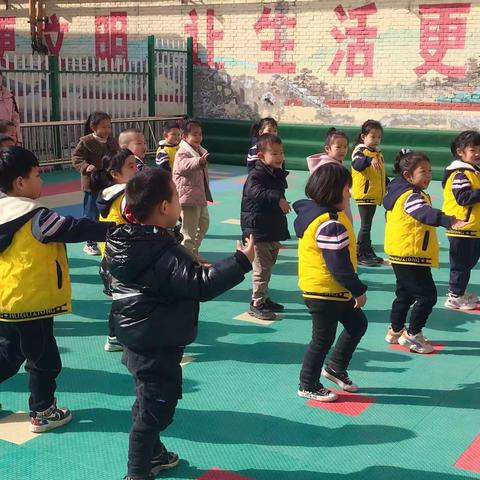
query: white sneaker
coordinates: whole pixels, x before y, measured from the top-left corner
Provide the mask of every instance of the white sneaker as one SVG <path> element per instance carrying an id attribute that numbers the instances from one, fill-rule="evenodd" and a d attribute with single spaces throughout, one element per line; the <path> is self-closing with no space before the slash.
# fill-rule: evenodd
<path id="1" fill-rule="evenodd" d="M 465 291 L 464 296 L 469 299 L 472 301 L 470 302 L 477 304 L 479 301 L 478 296 L 475 294 L 471 292 Z"/>
<path id="2" fill-rule="evenodd" d="M 97 245 L 96 244 L 90 245 L 87 244 L 83 249 L 84 252 L 88 255 L 92 256 L 96 256 L 100 255 L 100 251 Z"/>
<path id="3" fill-rule="evenodd" d="M 398 340 L 399 344 L 409 348 L 410 351 L 422 354 L 428 354 L 433 352 L 434 348 L 423 335 L 422 331 L 415 335 L 407 334 L 409 333 L 405 330 L 402 334 Z"/>
<path id="4" fill-rule="evenodd" d="M 327 389 L 321 385 L 319 385 L 311 389 L 305 389 L 299 388 L 298 392 L 298 396 L 318 401 L 327 402 L 333 402 L 338 399 L 338 395 L 334 392 Z"/>
<path id="5" fill-rule="evenodd" d="M 117 340 L 116 336 L 114 337 L 107 336 L 106 342 L 104 346 L 104 350 L 107 352 L 114 352 L 123 351 L 123 345 Z"/>
<path id="6" fill-rule="evenodd" d="M 389 326 L 385 338 L 386 342 L 390 344 L 399 344 L 398 340 L 405 330 L 405 328 L 398 332 L 395 332 L 391 326 Z"/>
<path id="7" fill-rule="evenodd" d="M 35 412 L 35 417 L 31 418 L 30 431 L 34 433 L 41 433 L 63 426 L 71 421 L 72 417 L 70 410 L 64 407 L 60 408 L 56 407 L 56 399 L 54 399 L 54 404 L 50 408 L 43 412 Z"/>
<path id="8" fill-rule="evenodd" d="M 451 293 L 448 293 L 446 302 L 443 304 L 446 308 L 462 310 L 472 310 L 476 309 L 477 305 L 472 296 L 468 296 L 465 294 L 461 296 L 455 296 Z"/>

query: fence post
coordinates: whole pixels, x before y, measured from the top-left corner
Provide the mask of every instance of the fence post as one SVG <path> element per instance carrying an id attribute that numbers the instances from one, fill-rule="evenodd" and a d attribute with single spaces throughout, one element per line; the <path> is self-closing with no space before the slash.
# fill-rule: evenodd
<path id="1" fill-rule="evenodd" d="M 51 108 L 50 121 L 60 121 L 60 96 L 61 94 L 59 86 L 59 57 L 56 55 L 49 55 L 48 59 L 51 102 Z M 58 159 L 63 157 L 60 136 L 60 130 L 58 126 L 53 128 L 54 146 L 55 157 Z"/>
<path id="2" fill-rule="evenodd" d="M 194 108 L 193 99 L 194 94 L 193 81 L 193 41 L 192 37 L 188 37 L 187 40 L 187 87 L 186 91 L 187 97 L 187 113 L 188 117 L 192 117 Z"/>
<path id="3" fill-rule="evenodd" d="M 155 82 L 156 78 L 155 51 L 155 37 L 152 35 L 148 36 L 147 51 L 148 73 L 148 113 L 151 117 L 155 116 L 156 93 Z"/>

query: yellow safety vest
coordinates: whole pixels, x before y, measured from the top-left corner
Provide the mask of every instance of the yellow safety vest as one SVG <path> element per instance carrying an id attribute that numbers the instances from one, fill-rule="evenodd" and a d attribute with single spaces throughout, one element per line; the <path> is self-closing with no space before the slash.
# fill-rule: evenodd
<path id="1" fill-rule="evenodd" d="M 381 205 L 386 192 L 386 176 L 384 164 L 384 158 L 382 152 L 371 150 L 361 143 L 355 147 L 352 153 L 352 160 L 359 150 L 364 156 L 369 158 L 376 159 L 381 163 L 382 167 L 379 171 L 370 166 L 362 171 L 357 171 L 352 165 L 352 196 L 358 205 Z"/>
<path id="2" fill-rule="evenodd" d="M 451 229 L 447 230 L 447 235 L 452 237 L 475 238 L 480 238 L 480 203 L 476 203 L 472 205 L 463 206 L 458 204 L 454 196 L 452 188 L 453 180 L 457 171 L 461 170 L 470 182 L 474 190 L 480 188 L 480 172 L 476 170 L 462 169 L 452 170 L 447 180 L 444 189 L 444 200 L 442 210 L 447 215 L 452 215 L 461 220 L 466 220 L 468 223 L 460 229 Z"/>
<path id="3" fill-rule="evenodd" d="M 299 287 L 303 292 L 303 297 L 327 300 L 342 301 L 348 301 L 352 298 L 352 294 L 333 277 L 326 265 L 321 249 L 317 246 L 316 233 L 322 224 L 332 219 L 336 219 L 346 228 L 349 238 L 349 247 L 350 259 L 356 272 L 357 265 L 356 246 L 355 236 L 352 225 L 343 211 L 336 214 L 326 212 L 315 219 L 311 222 L 305 231 L 303 237 L 299 239 L 298 246 L 298 263 Z"/>
<path id="4" fill-rule="evenodd" d="M 15 234 L 12 242 L 6 250 L 0 252 L 0 276 L 2 283 L 0 290 L 0 321 L 7 322 L 16 322 L 36 320 L 71 312 L 71 289 L 65 245 L 61 243 L 55 242 L 45 244 L 35 239 L 32 233 L 32 220 L 28 220 Z"/>
<path id="5" fill-rule="evenodd" d="M 175 158 L 175 156 L 179 148 L 179 145 L 172 146 L 170 145 L 162 145 L 157 149 L 156 154 L 158 155 L 162 150 L 168 155 L 169 159 L 169 166 L 171 171 L 173 171 L 173 166 Z"/>
<path id="6" fill-rule="evenodd" d="M 409 195 L 413 193 L 413 189 L 405 192 L 399 196 L 394 205 L 392 210 L 387 210 L 386 215 L 385 242 L 385 251 L 389 256 L 390 262 L 398 264 L 434 267 L 438 267 L 439 248 L 436 231 L 436 227 L 425 224 L 417 220 L 405 212 L 404 205 Z M 423 192 L 420 192 L 430 206 L 431 201 L 429 196 Z"/>
<path id="7" fill-rule="evenodd" d="M 106 222 L 114 222 L 117 224 L 125 224 L 126 222 L 122 214 L 122 202 L 125 196 L 124 191 L 126 184 L 119 184 L 115 186 L 115 190 L 119 190 L 116 193 L 117 197 L 113 201 L 110 206 L 110 208 L 106 217 L 99 215 L 99 221 Z M 99 242 L 99 248 L 102 256 L 104 255 L 105 247 L 105 242 Z M 109 189 L 113 189 L 110 186 Z"/>

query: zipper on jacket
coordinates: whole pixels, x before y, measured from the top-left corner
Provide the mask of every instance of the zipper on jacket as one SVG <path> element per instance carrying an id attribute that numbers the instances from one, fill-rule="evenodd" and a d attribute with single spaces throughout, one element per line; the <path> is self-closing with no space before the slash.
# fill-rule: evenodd
<path id="1" fill-rule="evenodd" d="M 429 231 L 426 231 L 424 235 L 422 246 L 422 250 L 425 251 L 426 251 L 428 246 L 429 240 Z"/>
<path id="2" fill-rule="evenodd" d="M 370 181 L 368 180 L 366 180 L 365 183 L 364 190 L 364 194 L 368 193 Z"/>

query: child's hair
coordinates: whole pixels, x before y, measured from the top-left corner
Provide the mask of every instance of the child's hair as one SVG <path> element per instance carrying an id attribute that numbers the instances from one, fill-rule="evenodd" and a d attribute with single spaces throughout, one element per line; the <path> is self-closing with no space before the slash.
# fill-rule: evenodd
<path id="1" fill-rule="evenodd" d="M 0 133 L 6 133 L 9 127 L 16 127 L 14 123 L 12 121 L 6 120 L 0 120 Z"/>
<path id="2" fill-rule="evenodd" d="M 476 146 L 480 146 L 480 133 L 475 130 L 468 130 L 460 133 L 454 140 L 451 145 L 451 151 L 455 159 L 459 158 L 457 151 L 457 149 L 463 150 L 468 147 Z"/>
<path id="3" fill-rule="evenodd" d="M 198 120 L 192 119 L 190 119 L 186 121 L 184 125 L 183 132 L 185 136 L 189 134 L 193 129 L 193 128 L 198 127 L 201 129 L 202 128 L 201 124 Z"/>
<path id="4" fill-rule="evenodd" d="M 418 165 L 423 161 L 430 163 L 430 159 L 425 154 L 421 152 L 413 151 L 407 148 L 402 148 L 398 153 L 394 161 L 394 173 L 403 176 L 403 172 L 407 172 L 411 175 Z"/>
<path id="5" fill-rule="evenodd" d="M 361 130 L 358 136 L 356 141 L 356 145 L 363 143 L 363 141 L 361 137 L 363 135 L 367 135 L 373 130 L 379 130 L 383 133 L 383 128 L 380 122 L 375 120 L 369 119 L 362 124 Z"/>
<path id="6" fill-rule="evenodd" d="M 180 128 L 179 124 L 175 121 L 168 121 L 164 123 L 163 128 L 163 134 L 166 134 L 170 132 L 171 130 L 176 129 L 180 129 Z"/>
<path id="7" fill-rule="evenodd" d="M 101 121 L 106 120 L 111 120 L 111 116 L 107 113 L 105 112 L 97 111 L 90 114 L 87 119 L 84 126 L 84 135 L 88 135 L 92 133 L 93 133 L 94 129 Z"/>
<path id="8" fill-rule="evenodd" d="M 127 159 L 134 154 L 128 149 L 124 148 L 119 150 L 119 151 L 109 155 L 105 155 L 102 159 L 102 167 L 91 174 L 91 188 L 93 192 L 98 192 L 115 184 L 116 183 L 111 173 L 112 171 L 120 173 Z"/>
<path id="9" fill-rule="evenodd" d="M 28 177 L 31 171 L 35 167 L 39 167 L 39 162 L 36 156 L 31 151 L 19 146 L 14 146 L 5 148 L 0 151 L 0 191 L 7 193 L 12 189 L 13 183 L 18 177 Z"/>
<path id="10" fill-rule="evenodd" d="M 125 193 L 126 197 L 126 203 L 133 216 L 140 222 L 146 220 L 152 213 L 159 203 L 172 200 L 173 190 L 170 173 L 163 169 L 144 169 L 138 173 L 127 182 Z"/>
<path id="11" fill-rule="evenodd" d="M 334 127 L 332 127 L 327 131 L 327 135 L 325 141 L 325 148 L 333 143 L 335 138 L 339 137 L 344 138 L 347 142 L 348 145 L 349 139 L 346 133 L 340 130 L 338 130 Z"/>
<path id="12" fill-rule="evenodd" d="M 342 166 L 334 163 L 327 163 L 316 169 L 308 179 L 305 191 L 306 196 L 314 201 L 318 204 L 329 207 L 334 207 L 343 202 L 343 190 L 346 185 L 352 187 L 352 178 L 350 172 Z"/>
<path id="13" fill-rule="evenodd" d="M 277 136 L 273 134 L 268 133 L 260 136 L 257 142 L 257 152 L 261 152 L 263 153 L 274 145 L 276 144 L 278 145 L 282 145 L 282 143 L 281 139 Z"/>
<path id="14" fill-rule="evenodd" d="M 130 134 L 128 133 L 137 134 L 143 134 L 143 133 L 140 129 L 136 128 L 128 128 L 123 130 L 120 132 L 120 136 L 122 134 Z"/>
<path id="15" fill-rule="evenodd" d="M 8 141 L 14 141 L 14 139 L 10 136 L 3 133 L 0 133 L 0 147 L 3 147 L 3 142 Z"/>
<path id="16" fill-rule="evenodd" d="M 261 131 L 269 125 L 277 129 L 278 131 L 278 124 L 276 120 L 274 118 L 270 117 L 266 117 L 261 119 L 258 123 L 254 124 L 251 129 L 251 135 L 255 137 L 259 137 L 260 133 L 259 132 Z"/>

